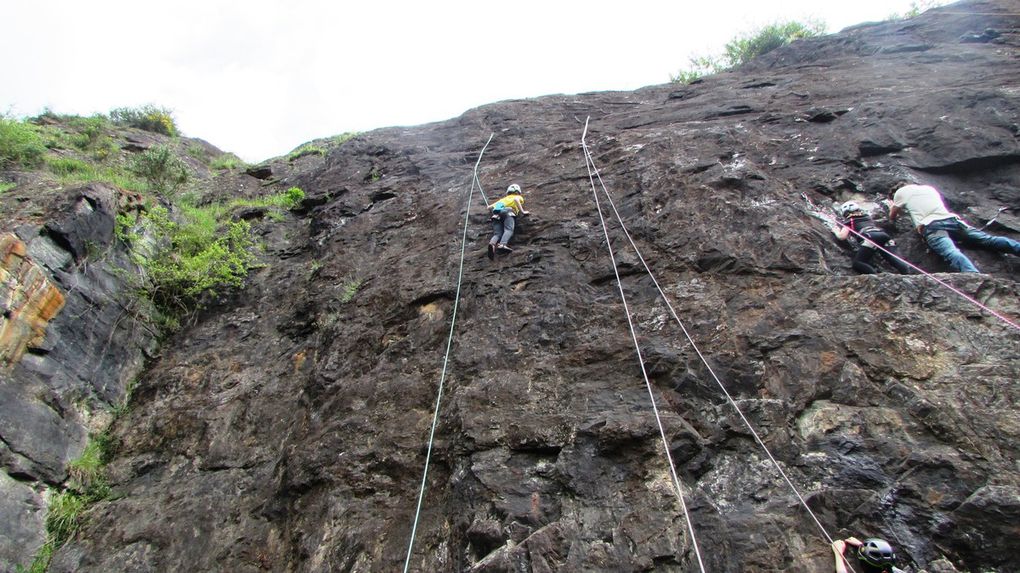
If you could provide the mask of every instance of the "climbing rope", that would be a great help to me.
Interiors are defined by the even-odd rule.
[[[1020,324],[1018,324],[1001,313],[991,308],[921,268],[893,253],[881,246],[873,242],[869,241],[878,249],[884,253],[900,261],[939,284],[945,287],[951,291],[1015,329],[1020,330]],[[863,241],[867,241],[868,239],[847,225],[840,222],[813,204],[807,196],[802,194],[810,207],[827,222],[847,229]]]
[[[732,397],[703,354],[688,331],[651,270],[627,229],[605,185],[582,136],[582,143],[589,165],[589,175],[593,171],[624,233],[673,317],[689,342],[728,401],[789,487],[831,546],[834,540],[827,531],[781,466]],[[587,119],[584,132],[587,133]]]
[[[984,224],[979,230],[983,230],[987,228],[993,224],[1003,212],[1009,210],[1008,207],[1003,206],[999,207],[995,215]]]
[[[486,209],[488,209],[489,201],[483,190],[478,174],[478,168],[484,152],[494,135],[493,131],[490,135],[487,141],[479,155],[474,168],[473,181],[473,185],[477,185],[478,188],[485,205]]]
[[[584,132],[581,139],[581,143],[585,154],[589,177],[596,207],[598,211],[608,249],[629,328],[638,358],[644,381],[646,385],[669,465],[672,481],[686,521],[700,570],[704,573],[705,569],[693,526],[687,506],[683,496],[682,488],[669,447],[669,444],[647,372],[623,288],[611,242],[608,234],[608,230],[596,189],[593,174],[594,163],[587,147],[585,139],[587,132],[588,120],[586,120]]]
[[[464,224],[456,291],[452,312],[451,322],[440,381],[438,386],[422,479],[404,567],[404,573],[408,571],[417,529],[426,488],[427,478],[438,420],[443,390],[452,344],[462,284],[471,201],[477,177],[477,170],[478,164],[476,162],[474,178],[470,187],[465,207]],[[492,134],[480,153],[478,162],[492,138]]]

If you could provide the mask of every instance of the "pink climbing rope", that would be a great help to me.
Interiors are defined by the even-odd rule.
[[[848,230],[862,240],[867,241],[886,254],[904,263],[910,267],[948,289],[1017,330],[1020,331],[1020,326],[1015,322],[1001,313],[991,308],[928,272],[868,239],[849,226],[842,223],[827,214],[823,212],[818,212],[823,216],[833,223]]]

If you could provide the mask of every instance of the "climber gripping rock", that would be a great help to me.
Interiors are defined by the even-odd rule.
[[[876,252],[880,253],[885,260],[901,274],[911,274],[911,269],[899,256],[897,252],[895,242],[872,218],[869,212],[856,202],[852,201],[847,201],[840,206],[838,210],[840,217],[839,226],[833,228],[833,232],[839,240],[844,241],[850,239],[851,235],[860,240],[859,247],[853,257],[852,266],[855,270],[863,274],[874,274],[879,271],[871,262]]]
[[[1020,256],[1020,242],[1012,239],[988,234],[969,225],[956,214],[949,211],[945,205],[941,194],[933,186],[916,184],[900,181],[889,190],[890,198],[890,219],[894,221],[901,212],[906,211],[910,216],[913,224],[931,249],[948,263],[951,268],[958,272],[978,273],[979,271],[968,257],[957,248],[956,241],[965,245],[998,252],[1009,253]]]
[[[496,253],[506,254],[512,252],[508,244],[514,233],[516,224],[516,217],[531,214],[524,209],[524,199],[521,187],[517,184],[511,184],[507,189],[506,196],[489,206],[493,231],[493,234],[488,244],[488,258],[493,259]]]
[[[856,553],[857,561],[855,570],[867,573],[904,573],[901,569],[895,567],[895,555],[889,543],[881,539],[871,538],[862,541],[854,537],[843,540],[838,540],[832,543],[832,548],[835,555],[835,573],[847,573],[847,562],[848,558],[845,554],[847,547],[853,547],[857,549]]]

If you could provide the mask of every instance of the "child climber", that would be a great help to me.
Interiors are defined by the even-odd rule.
[[[833,232],[839,240],[847,240],[852,233],[859,241],[860,245],[853,258],[852,265],[853,269],[863,274],[874,274],[878,272],[872,261],[876,251],[880,252],[883,258],[901,274],[912,274],[909,266],[899,258],[895,242],[888,234],[877,225],[866,210],[853,201],[847,201],[840,206],[839,210],[840,218],[838,227],[834,228]]]
[[[528,215],[530,212],[523,210],[524,200],[521,188],[518,184],[511,184],[507,189],[506,196],[490,206],[493,234],[488,245],[488,258],[493,259],[496,253],[511,253],[512,249],[508,245],[515,229],[516,217],[520,215]]]

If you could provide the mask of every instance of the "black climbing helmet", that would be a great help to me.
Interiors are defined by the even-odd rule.
[[[862,545],[858,549],[858,557],[863,562],[876,567],[883,567],[895,564],[895,555],[892,548],[889,543],[884,540],[876,538],[865,539]]]

